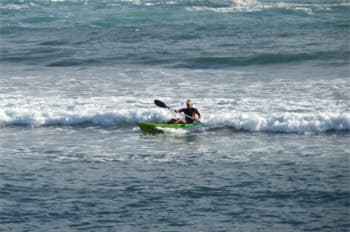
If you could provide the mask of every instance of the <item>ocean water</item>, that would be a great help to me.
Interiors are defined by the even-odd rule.
[[[348,1],[248,0],[50,0],[1,0],[0,8],[0,231],[333,231],[350,231],[350,5]],[[143,134],[137,126],[137,122],[165,122],[173,116],[169,110],[156,107],[152,102],[158,98],[175,109],[183,107],[186,99],[191,99],[202,114],[202,126],[189,130],[168,130],[160,134]]]

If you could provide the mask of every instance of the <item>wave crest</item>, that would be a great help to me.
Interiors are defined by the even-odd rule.
[[[231,128],[235,130],[251,132],[296,133],[318,133],[334,131],[350,132],[350,113],[287,113],[264,115],[257,113],[241,113],[235,112],[227,113],[221,114],[205,114],[204,124],[203,128],[207,130],[216,129],[227,127]],[[26,112],[0,111],[0,127],[18,126],[33,127],[58,126],[98,126],[124,128],[135,127],[135,124],[140,121],[161,122],[168,120],[168,115],[155,111],[136,111],[124,110],[117,112],[93,113],[88,114],[80,113],[71,114],[67,113],[54,115],[56,114],[37,112]]]
[[[74,113],[58,114],[57,115],[49,113],[33,112],[27,112],[23,113],[10,111],[0,112],[0,127],[17,126],[35,127],[52,126],[82,126],[86,125],[103,126],[112,126],[125,127],[130,125],[134,125],[137,121],[157,121],[161,120],[161,115],[154,112],[132,112],[128,111],[99,113],[81,114]]]
[[[247,113],[231,115],[227,115],[219,118],[213,115],[210,116],[210,121],[215,122],[212,126],[213,128],[226,127],[230,127],[236,130],[239,130],[255,132],[270,132],[293,133],[318,133],[332,131],[337,131],[350,132],[350,113],[318,113],[289,113],[269,115],[262,116],[257,113]]]

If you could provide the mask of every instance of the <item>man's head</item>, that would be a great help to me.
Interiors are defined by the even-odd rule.
[[[192,101],[188,99],[186,102],[187,107],[192,107]]]

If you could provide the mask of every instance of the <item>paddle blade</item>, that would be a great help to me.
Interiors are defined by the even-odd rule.
[[[156,105],[163,108],[169,108],[165,103],[161,101],[156,99],[157,100],[154,100],[155,105]]]

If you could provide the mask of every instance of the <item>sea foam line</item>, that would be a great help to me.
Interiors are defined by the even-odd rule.
[[[300,3],[288,3],[284,2],[268,3],[263,3],[256,0],[246,0],[248,1],[240,0],[234,0],[232,6],[219,7],[197,6],[187,7],[186,10],[191,11],[209,11],[219,13],[231,13],[252,12],[256,12],[265,10],[276,9],[292,10],[297,11],[301,11],[308,14],[312,14],[316,11],[328,11],[335,7],[350,7],[350,3],[344,2],[340,3],[328,4],[314,4],[308,3],[304,4]]]

